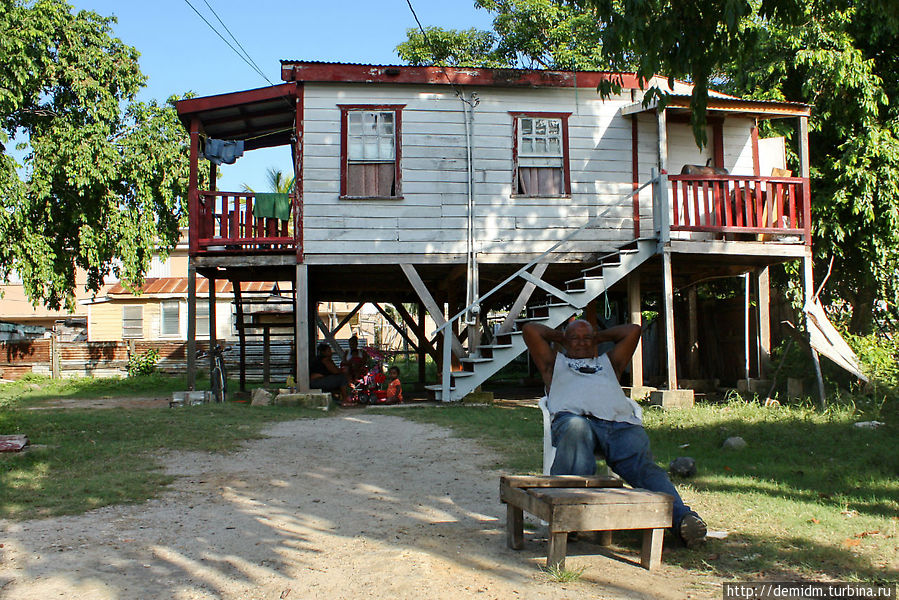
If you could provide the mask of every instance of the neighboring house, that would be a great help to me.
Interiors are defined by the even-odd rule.
[[[793,103],[743,100],[712,92],[708,104],[708,146],[697,149],[689,122],[690,85],[657,77],[651,81],[670,93],[666,106],[644,105],[636,76],[626,73],[389,66],[282,61],[283,85],[178,101],[178,113],[190,136],[190,260],[197,273],[216,281],[291,281],[297,340],[297,382],[306,386],[308,352],[322,327],[313,316],[318,302],[418,303],[418,317],[401,310],[399,316],[414,335],[418,353],[436,357],[444,369],[438,397],[458,400],[525,349],[515,318],[538,319],[553,327],[578,313],[591,314],[593,301],[608,292],[625,299],[630,319],[639,323],[644,293],[658,293],[663,300],[665,362],[669,390],[678,388],[677,339],[695,335],[695,310],[688,331],[674,331],[674,289],[690,294],[696,283],[710,278],[752,273],[761,309],[757,343],[765,352],[771,343],[767,319],[769,265],[802,260],[807,294],[811,289],[808,106]],[[242,143],[242,150],[288,145],[294,159],[296,192],[278,201],[251,193],[198,189],[197,177],[209,138]],[[783,142],[758,140],[758,121],[785,118],[796,124],[799,162],[795,174],[770,171],[783,166]],[[422,331],[425,312],[441,326],[448,316],[453,323],[441,330],[442,347]],[[622,93],[603,101],[596,92],[599,82],[620,77]],[[511,307],[510,315],[497,326],[484,327],[486,315]],[[677,175],[685,165],[707,165],[720,170]],[[643,382],[641,352],[632,365],[635,385]],[[199,292],[188,285],[188,304]]]

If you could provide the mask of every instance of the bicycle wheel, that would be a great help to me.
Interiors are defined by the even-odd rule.
[[[212,393],[214,402],[219,403],[223,403],[225,400],[225,394],[223,374],[217,366],[213,371],[212,375],[211,384]]]

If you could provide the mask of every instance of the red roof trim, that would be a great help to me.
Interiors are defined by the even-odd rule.
[[[512,87],[576,87],[596,88],[600,82],[620,78],[623,88],[641,88],[636,74],[620,72],[580,72],[564,71],[417,66],[390,66],[282,61],[282,81],[365,83],[442,84]]]
[[[296,85],[292,83],[285,83],[267,87],[203,97],[180,100],[175,103],[178,114],[182,115],[217,109],[286,97],[294,97],[296,93]]]

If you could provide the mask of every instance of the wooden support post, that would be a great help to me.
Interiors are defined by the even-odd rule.
[[[234,296],[240,354],[239,363],[239,388],[242,392],[246,391],[246,338],[242,297],[240,285],[240,281],[231,280]]]
[[[657,139],[658,143],[657,150],[657,158],[659,171],[667,172],[668,166],[667,122],[666,111],[663,107],[657,110]]]
[[[633,272],[627,276],[627,280],[629,313],[629,319],[632,324],[642,325],[641,294],[640,278],[639,273]],[[642,337],[638,343],[631,360],[632,386],[642,386],[644,383]]]
[[[419,298],[438,327],[442,326],[446,321],[442,311],[427,288],[415,269],[411,264],[400,264],[400,266]],[[463,356],[463,349],[457,337],[453,334],[452,345],[453,353],[458,357]]]
[[[647,529],[643,530],[642,548],[641,555],[641,565],[648,570],[652,570],[659,566],[661,562],[663,539],[664,529],[658,528],[654,529]]]
[[[698,324],[698,310],[697,291],[696,286],[690,286],[687,291],[688,301],[688,331],[689,355],[688,353],[689,375],[691,379],[699,379],[700,375],[699,370]]]
[[[568,532],[553,532],[551,530],[548,534],[548,552],[546,566],[548,568],[556,567],[560,570],[564,569],[567,550]]]
[[[318,329],[322,334],[325,340],[331,347],[335,355],[342,356],[342,349],[329,328],[322,320],[318,314],[316,314],[315,319],[316,325]]]
[[[813,261],[810,247],[803,258],[803,283],[805,302],[806,306],[810,306],[814,301]],[[810,351],[815,369],[820,403],[822,408],[826,407],[827,402],[825,390],[818,352],[809,344]],[[808,314],[806,312],[806,329],[809,330],[811,326],[809,322]]]
[[[756,272],[756,282],[758,306],[758,318],[759,378],[764,379],[770,371],[771,363],[771,329],[770,306],[770,273],[768,267],[763,267]]]
[[[516,319],[531,297],[537,286],[528,280],[525,284],[499,328],[499,334],[509,333],[512,330]],[[538,263],[532,270],[532,275],[538,278],[542,278],[548,267],[548,263]]]
[[[309,321],[308,268],[306,264],[297,264],[295,274],[295,348],[296,352],[295,377],[298,391],[307,393],[310,389],[309,374],[310,357],[309,350],[310,331]]]
[[[50,361],[51,379],[59,379],[60,377],[59,342],[55,325],[50,338]]]
[[[270,347],[271,339],[270,328],[268,324],[266,324],[263,329],[263,384],[267,386],[270,384],[270,364],[271,360],[270,355],[271,350]]]
[[[507,537],[507,544],[509,548],[519,550],[523,548],[523,509],[515,506],[510,503],[506,503],[507,513],[507,525],[506,529]]]
[[[365,304],[360,302],[342,319],[332,331],[330,331],[331,335],[336,337],[337,333],[342,329],[363,306]]]
[[[670,248],[666,247],[663,252],[663,280],[665,339],[666,347],[668,390],[678,390],[677,381],[674,316],[674,297],[671,255]]]
[[[193,391],[196,386],[196,355],[197,351],[196,338],[196,269],[193,257],[190,257],[188,264],[188,291],[187,308],[188,312],[187,319],[187,340],[186,355],[187,367],[187,384],[188,390]]]
[[[418,322],[415,330],[418,341],[418,381],[421,385],[426,383],[426,348],[429,344],[426,333],[426,318],[424,304],[420,302],[418,304]],[[435,352],[435,365],[437,361],[436,355],[436,349]]]
[[[209,328],[209,342],[210,346],[209,357],[209,365],[210,379],[215,368],[215,354],[212,350],[217,343],[216,318],[216,279],[209,277],[208,282]]]

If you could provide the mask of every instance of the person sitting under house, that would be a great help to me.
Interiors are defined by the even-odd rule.
[[[369,359],[368,353],[358,347],[358,336],[354,334],[348,339],[348,349],[344,354],[343,363],[347,368],[347,374],[350,380],[354,382],[364,376]]]
[[[388,371],[388,384],[386,398],[386,402],[391,403],[403,403],[403,397],[402,384],[400,380],[400,373],[398,367],[394,366],[391,366]]]
[[[337,367],[332,358],[333,350],[327,342],[317,344],[316,355],[311,364],[310,371],[310,387],[327,392],[337,393],[339,402],[344,403],[347,399],[347,389],[348,383],[347,376],[341,368]]]
[[[650,450],[648,437],[642,426],[642,408],[624,394],[619,381],[640,340],[641,329],[639,325],[622,325],[596,332],[591,324],[583,320],[573,320],[562,332],[533,322],[523,326],[523,338],[546,386],[548,398],[547,406],[552,418],[551,434],[556,453],[551,470],[551,475],[569,475],[590,476],[596,473],[596,450],[602,455],[611,469],[633,487],[667,494],[673,497],[673,530],[688,547],[698,546],[706,539],[707,527],[703,520],[683,502],[664,470],[654,463]],[[614,342],[614,348],[597,357],[598,346],[605,342]],[[561,345],[565,352],[556,352],[550,345],[555,342]]]

